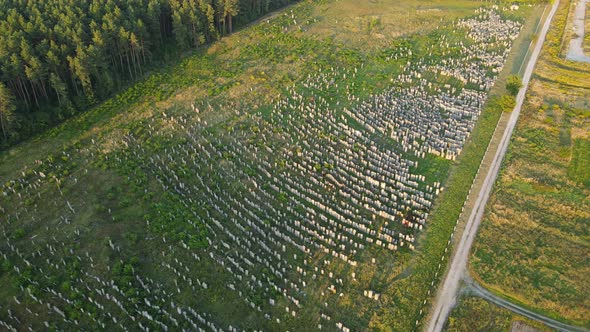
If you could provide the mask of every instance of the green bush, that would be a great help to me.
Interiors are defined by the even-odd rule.
[[[517,95],[520,89],[523,85],[520,77],[516,75],[511,75],[507,78],[506,89],[510,95],[515,96]]]

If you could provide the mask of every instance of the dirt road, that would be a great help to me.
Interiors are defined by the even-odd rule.
[[[527,64],[523,77],[523,86],[516,98],[516,105],[505,129],[491,165],[485,177],[484,183],[478,193],[476,202],[471,212],[460,241],[457,243],[446,274],[440,286],[434,303],[431,309],[430,320],[425,328],[427,332],[437,332],[442,330],[449,314],[455,304],[460,282],[466,271],[469,252],[482,218],[486,204],[499,171],[503,159],[507,149],[524,101],[527,88],[537,60],[545,40],[546,35],[554,15],[559,5],[559,0],[556,0],[552,6],[551,10],[540,32],[538,40]]]
[[[585,19],[586,7],[590,0],[579,0],[574,13],[573,23],[574,33],[574,37],[571,39],[566,59],[574,61],[586,62],[590,63],[590,55],[585,54],[583,46],[585,32]]]
[[[490,302],[498,306],[509,310],[527,318],[541,322],[546,325],[559,331],[584,332],[590,332],[587,329],[566,324],[541,315],[514,304],[490,292],[472,279],[467,274],[464,278],[468,291],[475,295],[485,299]]]

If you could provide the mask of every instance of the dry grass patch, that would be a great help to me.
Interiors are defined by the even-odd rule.
[[[342,0],[316,7],[314,11],[317,21],[312,23],[308,31],[320,38],[332,37],[336,41],[349,45],[371,49],[389,46],[392,40],[399,37],[417,33],[424,33],[435,28],[443,23],[456,18],[468,15],[481,4],[476,2],[457,0],[445,1],[444,4],[440,1],[384,0],[359,1],[349,0]],[[390,10],[395,6],[396,10]]]

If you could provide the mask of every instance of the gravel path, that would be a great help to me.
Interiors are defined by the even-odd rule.
[[[579,0],[576,8],[574,13],[573,24],[575,36],[571,39],[566,59],[570,60],[590,63],[590,56],[584,54],[583,44],[584,40],[585,30],[585,19],[586,7],[590,0]]]

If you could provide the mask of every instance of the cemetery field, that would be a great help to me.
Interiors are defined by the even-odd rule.
[[[485,218],[473,248],[470,270],[474,278],[489,289],[526,307],[558,320],[586,327],[590,326],[590,307],[588,282],[590,243],[588,221],[590,217],[590,174],[588,148],[590,140],[590,65],[567,61],[558,57],[569,1],[564,1],[556,15],[534,75],[526,101],[496,186],[489,202]]]
[[[0,226],[2,237],[0,244],[0,329],[44,329],[173,330],[184,329],[223,330],[414,330],[420,327],[447,242],[469,186],[464,177],[473,177],[501,111],[497,98],[487,100],[488,93],[501,94],[494,83],[509,74],[541,11],[528,5],[515,12],[478,1],[386,1],[362,3],[345,0],[298,3],[183,59],[178,64],[156,71],[110,100],[40,136],[0,155]]]

